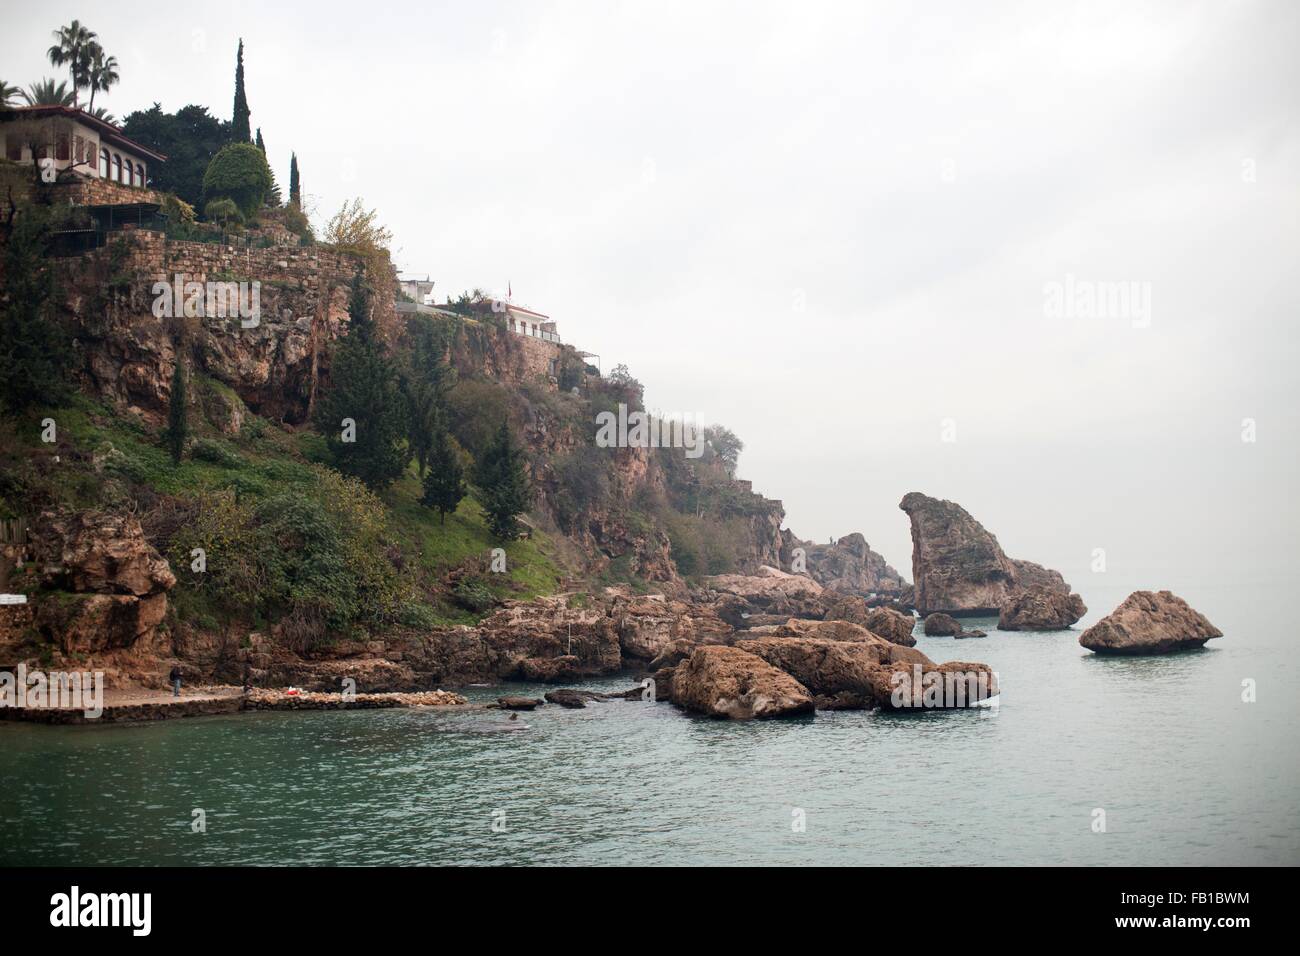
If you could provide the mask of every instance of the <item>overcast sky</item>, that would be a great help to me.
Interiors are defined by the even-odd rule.
[[[248,101],[284,188],[292,149],[321,220],[357,194],[394,230],[398,267],[435,278],[437,295],[512,284],[516,299],[555,317],[565,340],[629,368],[646,384],[648,404],[728,424],[747,442],[740,473],[785,504],[791,528],[816,540],[857,530],[910,578],[910,536],[897,501],[910,489],[957,500],[993,531],[1010,554],[1059,567],[1079,588],[1095,547],[1105,547],[1110,571],[1139,587],[1215,581],[1247,568],[1291,582],[1297,522],[1297,257],[1300,226],[1300,5],[1288,2],[755,4],[667,3],[6,3],[0,35],[0,78],[21,85],[57,72],[42,57],[55,27],[80,16],[120,61],[121,84],[99,102],[121,117],[158,99],[169,112],[194,101],[230,117],[236,41],[245,38]],[[1125,282],[1150,295],[1149,314],[1051,315],[1048,289]],[[1245,418],[1255,419],[1256,442],[1241,440]]]

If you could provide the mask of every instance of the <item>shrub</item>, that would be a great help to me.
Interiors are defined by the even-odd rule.
[[[193,459],[207,462],[231,469],[241,467],[243,461],[239,455],[222,442],[208,438],[201,438],[194,441],[190,451]]]
[[[481,613],[492,607],[497,601],[481,577],[475,576],[467,576],[459,580],[453,588],[453,597],[457,604],[472,612]]]
[[[204,173],[203,188],[205,203],[223,196],[234,202],[245,219],[251,218],[263,203],[272,185],[272,176],[264,154],[253,143],[236,143],[225,146],[215,155]]]

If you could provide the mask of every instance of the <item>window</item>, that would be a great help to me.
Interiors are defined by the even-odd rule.
[[[123,184],[130,186],[134,184],[133,166],[128,157],[123,164]]]
[[[135,168],[136,170],[135,184],[140,187],[144,187],[146,184],[145,171],[142,164],[137,163]]]
[[[120,155],[114,154],[112,159],[113,165],[112,172],[110,179],[116,182],[122,182],[122,161]]]
[[[16,133],[10,133],[6,138],[6,147],[5,151],[6,159],[16,162],[21,161],[23,150],[23,145],[20,136]]]
[[[61,161],[67,161],[71,159],[71,143],[69,135],[65,132],[61,132],[56,135],[55,152],[55,159]]]
[[[103,178],[109,178],[110,174],[110,158],[108,148],[101,148],[99,162],[99,175]]]

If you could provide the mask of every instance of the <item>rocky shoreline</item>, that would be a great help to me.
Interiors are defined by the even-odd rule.
[[[32,708],[0,707],[0,720],[57,725],[143,722],[190,717],[222,715],[259,711],[287,711],[377,709],[422,707],[463,708],[468,706],[464,696],[440,690],[412,693],[392,693],[344,695],[255,688],[245,693],[235,688],[217,688],[211,692],[177,698],[159,694],[150,699],[104,704],[100,714],[91,717],[83,709],[68,707]]]

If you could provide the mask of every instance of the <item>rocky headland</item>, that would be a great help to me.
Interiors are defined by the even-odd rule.
[[[958,504],[911,491],[899,504],[910,520],[913,545],[914,605],[923,618],[938,612],[953,616],[998,616],[1002,630],[1056,630],[1071,626],[1087,612],[1081,598],[1071,590],[1060,573],[1032,562],[1007,558],[994,536]]]

